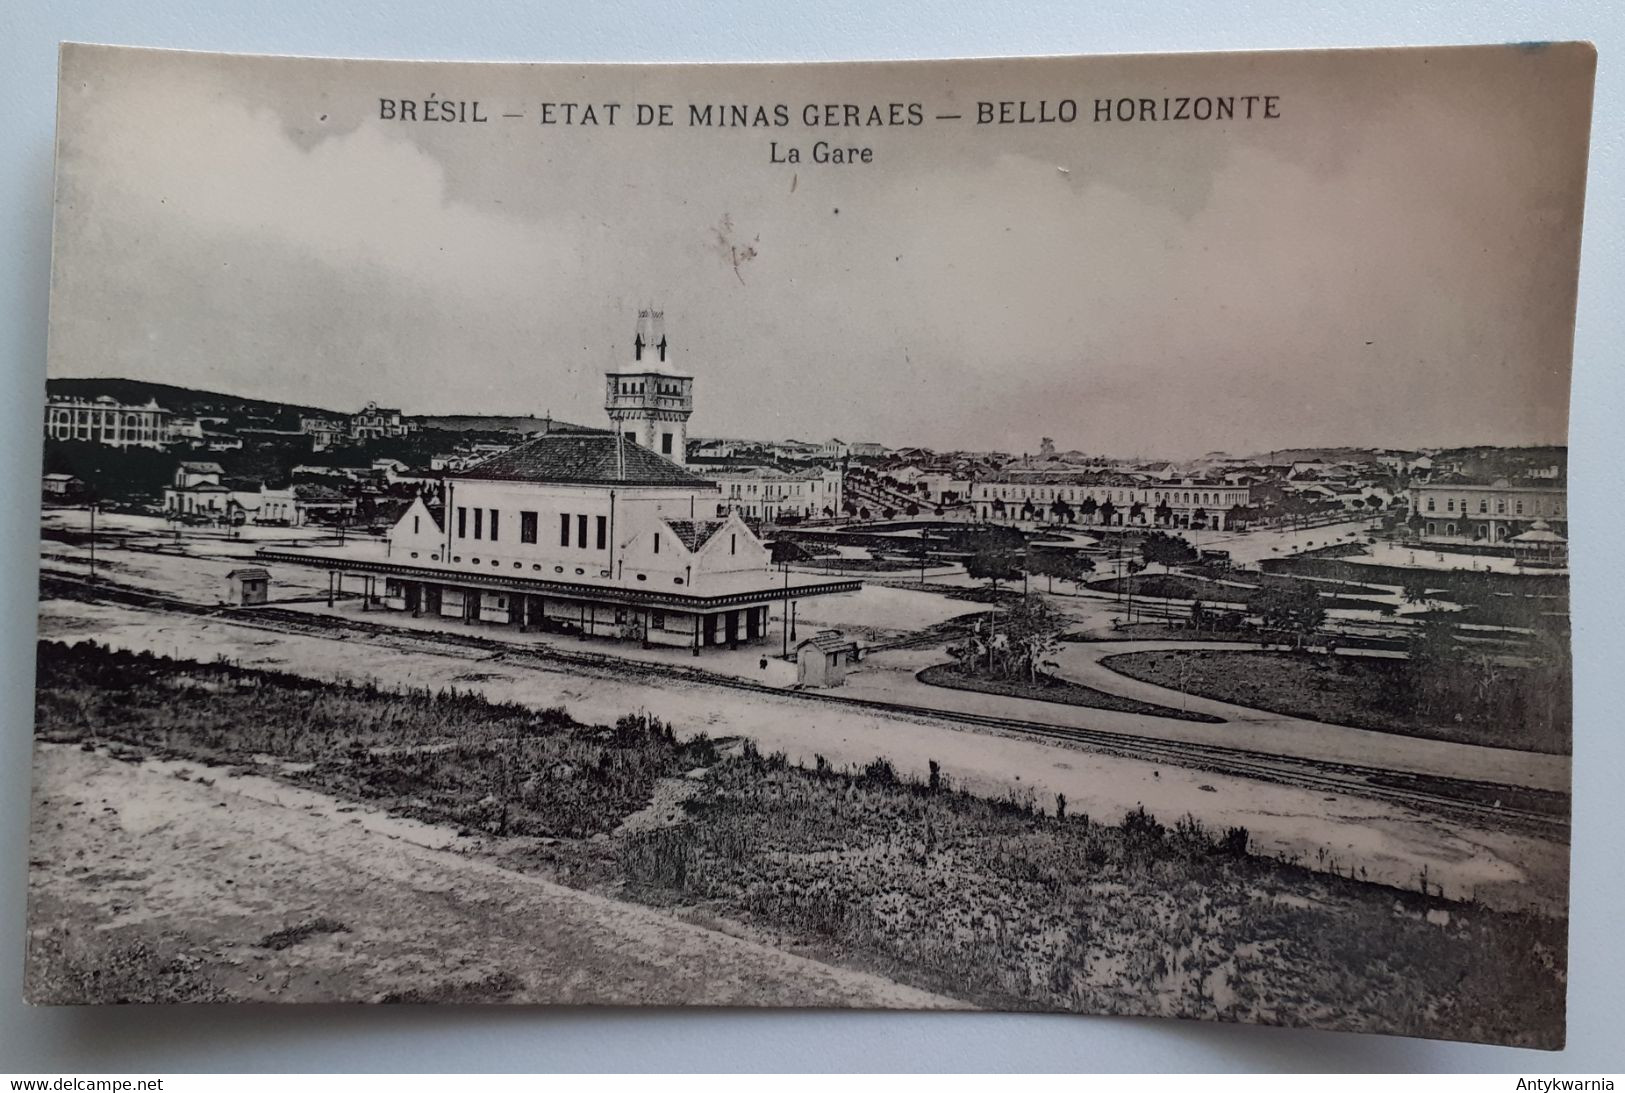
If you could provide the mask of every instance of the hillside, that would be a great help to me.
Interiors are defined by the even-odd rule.
[[[453,432],[511,432],[525,434],[543,432],[602,433],[608,430],[578,425],[547,417],[468,414],[445,415],[404,415],[402,419],[423,429]]]
[[[128,404],[142,404],[152,399],[166,409],[184,416],[222,416],[238,422],[248,417],[295,423],[300,416],[345,416],[323,408],[264,400],[149,381],[120,378],[47,379],[47,394],[91,398],[106,395]]]

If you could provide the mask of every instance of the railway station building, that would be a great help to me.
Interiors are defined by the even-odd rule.
[[[384,553],[262,550],[265,561],[298,561],[331,569],[334,581],[359,578],[366,602],[420,616],[689,648],[734,647],[768,640],[772,605],[781,602],[790,618],[799,599],[856,591],[860,581],[827,579],[775,569],[768,549],[745,519],[728,506],[720,485],[680,464],[692,400],[691,378],[672,367],[665,333],[641,323],[632,361],[608,374],[606,406],[614,431],[546,434],[446,477],[435,508],[417,498],[391,529]]]

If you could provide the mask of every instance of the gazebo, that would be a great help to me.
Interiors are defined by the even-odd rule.
[[[1537,519],[1527,530],[1511,538],[1518,564],[1545,567],[1561,567],[1567,565],[1567,539],[1553,531],[1545,521]]]

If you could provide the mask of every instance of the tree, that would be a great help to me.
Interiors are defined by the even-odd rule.
[[[1282,509],[1286,516],[1290,519],[1293,529],[1297,529],[1300,518],[1306,518],[1313,513],[1315,506],[1305,495],[1298,493],[1291,493],[1284,497],[1282,503]]]
[[[1007,645],[1005,671],[1007,675],[1025,678],[1030,683],[1036,683],[1040,674],[1045,674],[1056,666],[1053,657],[1058,650],[1058,638],[1068,625],[1068,620],[1037,595],[1027,595],[1004,613],[1003,627]]]
[[[1080,503],[1079,510],[1080,515],[1087,520],[1092,518],[1096,515],[1099,505],[1092,496],[1088,496]]]
[[[1201,529],[1206,527],[1208,518],[1208,514],[1205,508],[1199,507],[1193,512],[1192,521],[1193,528]]]
[[[1022,575],[1021,556],[1006,541],[990,539],[978,544],[964,563],[969,577],[978,580],[990,580],[995,594],[1000,580],[1013,581]]]
[[[1296,585],[1289,587],[1271,586],[1258,589],[1248,598],[1248,611],[1259,615],[1265,628],[1294,634],[1295,645],[1301,646],[1304,638],[1313,636],[1325,621],[1325,610],[1318,594],[1313,588],[1305,585]]]
[[[1096,569],[1096,564],[1092,558],[1073,550],[1064,556],[1064,571],[1058,574],[1063,579],[1072,582],[1075,587],[1082,584]]]
[[[806,552],[794,540],[782,539],[774,539],[770,545],[770,558],[773,565],[793,564],[805,562],[810,560]]]
[[[1166,576],[1171,570],[1173,564],[1185,564],[1195,560],[1196,553],[1184,536],[1171,535],[1161,531],[1154,531],[1141,543],[1141,553],[1146,564],[1162,564]],[[1171,588],[1165,588],[1165,618],[1172,626],[1171,597]]]
[[[1229,526],[1234,530],[1242,527],[1249,522],[1249,510],[1244,506],[1237,504],[1231,507],[1227,513]]]
[[[1100,523],[1107,526],[1111,526],[1116,515],[1117,511],[1117,507],[1109,498],[1099,505],[1098,513],[1100,518]]]
[[[1424,576],[1413,574],[1405,577],[1401,586],[1402,597],[1405,603],[1425,603],[1428,599],[1428,584]]]
[[[1090,558],[1070,549],[1032,551],[1029,556],[1027,570],[1031,575],[1048,577],[1048,591],[1053,593],[1054,580],[1058,578],[1078,584],[1096,569],[1094,563]]]
[[[1053,593],[1053,583],[1060,567],[1059,551],[1041,549],[1028,551],[1026,570],[1030,575],[1047,577],[1048,583],[1048,591]]]
[[[1185,564],[1195,561],[1197,556],[1196,552],[1184,537],[1157,531],[1151,533],[1141,544],[1142,557],[1149,564],[1162,564],[1166,575],[1170,571],[1173,564]]]
[[[1159,500],[1154,510],[1154,522],[1165,527],[1172,523],[1172,509],[1167,499],[1163,498]]]
[[[1061,523],[1072,523],[1075,519],[1075,512],[1072,506],[1065,500],[1057,500],[1051,505],[1052,518]]]
[[[1141,521],[1144,511],[1144,506],[1142,502],[1136,501],[1130,506],[1128,520],[1132,523],[1137,523]]]

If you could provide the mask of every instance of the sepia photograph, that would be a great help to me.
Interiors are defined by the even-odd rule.
[[[1184,1018],[1561,1049],[1568,987],[1572,712],[1567,421],[1595,50],[1562,44],[794,64],[531,64],[315,59],[64,45],[60,69],[39,533],[39,598],[25,992],[30,1003],[455,1003],[1025,1011]]]

